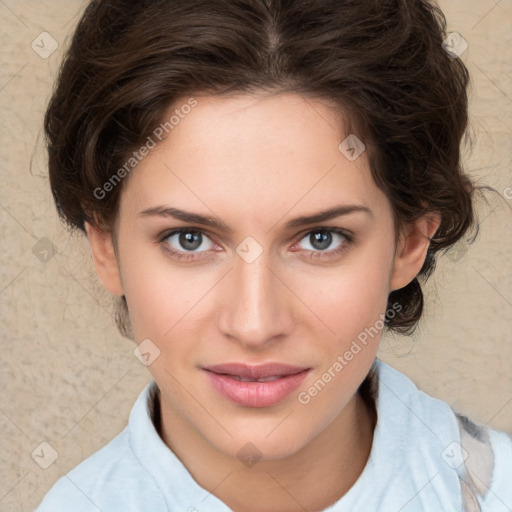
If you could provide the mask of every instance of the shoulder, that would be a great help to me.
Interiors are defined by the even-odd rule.
[[[133,510],[144,510],[148,505],[150,510],[158,511],[166,509],[160,494],[155,484],[145,471],[133,454],[129,445],[129,432],[127,428],[105,446],[86,459],[73,469],[58,480],[43,499],[36,512],[50,512],[68,511],[71,506],[74,512],[112,512],[120,510],[128,511]]]
[[[401,438],[404,449],[403,459],[407,465],[432,465],[434,474],[438,475],[435,481],[439,492],[445,490],[449,493],[456,492],[460,495],[463,509],[468,512],[510,512],[512,508],[512,437],[508,434],[477,424],[466,417],[457,413],[445,402],[429,395],[422,391],[405,375],[378,360],[378,401],[392,433],[401,432]]]
[[[458,426],[455,414],[451,408],[446,402],[431,396],[420,390],[410,378],[380,360],[376,360],[374,367],[377,376],[376,397],[381,410],[389,420],[403,426],[406,434],[408,430],[411,434],[421,434],[425,429],[433,433],[432,440],[440,440],[451,439],[455,433],[458,433]]]
[[[479,425],[462,415],[456,414],[459,424],[461,449],[463,460],[459,470],[461,480],[463,500],[466,508],[469,512],[492,511],[500,511],[509,512],[512,508],[512,435]]]
[[[140,461],[133,449],[133,441],[132,437],[135,433],[132,425],[128,425],[124,430],[106,445],[83,461],[70,471],[59,478],[43,499],[36,512],[56,512],[72,510],[76,512],[108,512],[149,510],[158,512],[167,510],[164,499],[156,483]],[[138,402],[142,403],[147,393],[147,388],[139,398]]]

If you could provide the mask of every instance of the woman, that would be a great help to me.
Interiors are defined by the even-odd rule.
[[[87,234],[96,271],[103,284],[117,299],[120,331],[137,342],[136,354],[155,380],[140,394],[124,432],[57,482],[37,510],[258,511],[412,511],[509,510],[511,505],[512,440],[504,433],[480,427],[454,413],[448,405],[419,391],[408,378],[375,358],[382,331],[411,332],[422,314],[423,298],[419,280],[432,273],[437,255],[457,242],[475,226],[472,198],[476,189],[462,171],[459,145],[467,127],[467,70],[447,43],[443,15],[432,2],[416,0],[371,1],[289,0],[170,0],[132,2],[116,0],[90,3],[74,35],[46,115],[51,187],[60,216],[72,227]]]

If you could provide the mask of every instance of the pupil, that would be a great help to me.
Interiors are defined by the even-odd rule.
[[[332,235],[328,232],[316,232],[310,236],[311,240],[312,246],[319,250],[327,249],[330,245],[332,241]]]
[[[201,235],[198,233],[192,232],[180,233],[179,241],[181,245],[184,249],[190,250],[194,250],[198,248],[201,244]]]

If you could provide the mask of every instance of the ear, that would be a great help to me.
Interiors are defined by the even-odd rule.
[[[390,292],[403,288],[411,282],[419,273],[424,263],[431,240],[438,228],[440,223],[440,216],[437,214],[430,213],[425,215],[416,221],[405,226],[398,242],[392,271],[390,281]]]
[[[95,227],[87,222],[85,222],[85,227],[88,239],[90,245],[91,253],[95,269],[104,287],[113,294],[119,296],[124,295],[118,263],[113,244],[112,235]]]

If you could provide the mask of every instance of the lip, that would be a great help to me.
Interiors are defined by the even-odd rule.
[[[256,379],[274,376],[295,374],[311,368],[275,362],[257,365],[252,365],[245,363],[234,362],[205,367],[204,369],[219,374],[225,374],[247,378]]]
[[[213,387],[222,395],[238,405],[249,407],[266,407],[277,404],[288,396],[301,385],[311,368],[302,367],[279,363],[269,363],[262,365],[248,365],[244,363],[229,363],[202,368]],[[249,379],[267,379],[274,377],[278,378],[262,382],[256,380],[248,381],[239,380],[240,378]]]

